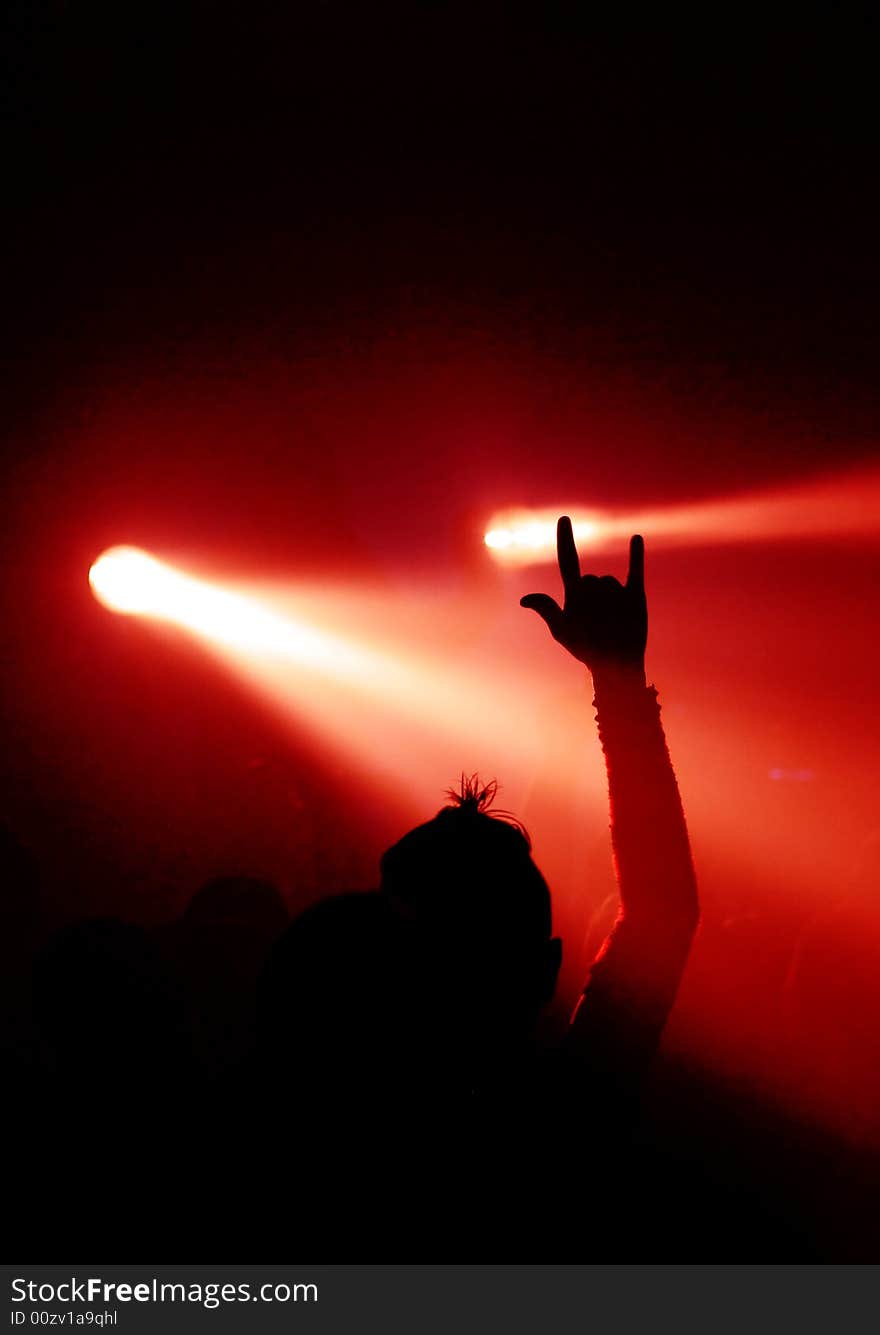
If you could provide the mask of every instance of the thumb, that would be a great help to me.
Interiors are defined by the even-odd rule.
[[[536,593],[524,596],[520,601],[521,606],[535,611],[545,622],[554,638],[560,640],[563,624],[563,611],[552,597],[544,594]]]

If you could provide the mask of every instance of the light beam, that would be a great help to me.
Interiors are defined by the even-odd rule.
[[[464,665],[436,650],[421,652],[412,644],[389,641],[401,623],[400,614],[378,618],[376,626],[359,629],[358,640],[318,626],[318,617],[351,623],[332,599],[323,610],[317,597],[299,607],[295,596],[272,608],[264,597],[232,591],[186,575],[138,548],[117,546],[105,552],[92,566],[88,577],[96,598],[113,612],[144,616],[183,628],[211,647],[233,672],[285,716],[326,742],[370,774],[419,793],[442,792],[462,769],[504,776],[506,796],[527,787],[536,769],[547,768],[548,735],[540,717],[546,690],[506,667],[503,673],[473,661]],[[569,784],[565,766],[552,762],[561,789]],[[596,798],[601,799],[601,782],[597,771]]]
[[[839,477],[734,497],[604,515],[562,505],[551,510],[509,510],[493,516],[483,540],[495,559],[509,565],[536,564],[554,560],[556,548],[556,518],[563,513],[571,515],[576,542],[585,552],[625,542],[634,531],[647,534],[651,548],[759,542],[800,538],[827,539],[852,536],[873,537],[880,535],[880,469],[869,469]]]

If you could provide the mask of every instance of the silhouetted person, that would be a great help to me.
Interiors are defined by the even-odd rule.
[[[559,520],[558,553],[565,594],[563,607],[541,593],[521,600],[544,618],[555,638],[592,672],[599,729],[608,775],[614,860],[620,895],[618,922],[600,951],[562,1047],[550,1060],[527,1061],[530,1035],[542,1007],[554,993],[562,945],[552,934],[550,892],[532,856],[527,834],[511,817],[490,810],[495,788],[471,780],[434,819],[409,832],[382,858],[380,891],[407,929],[398,942],[411,952],[415,975],[399,1002],[418,1016],[418,1038],[399,1057],[411,1094],[399,1100],[399,1119],[410,1135],[401,1145],[386,1140],[387,1185],[401,1192],[417,1181],[415,1214],[442,1259],[478,1254],[533,1256],[536,1241],[549,1259],[563,1246],[584,1246],[605,1220],[605,1256],[615,1258],[613,1223],[641,1210],[646,1238],[657,1221],[636,1194],[649,1190],[635,1154],[614,1155],[610,1138],[627,1135],[639,1089],[676,994],[698,919],[697,891],[683,812],[662,729],[656,691],[645,683],[644,657],[648,629],[641,538],[632,539],[626,585],[610,577],[581,576],[570,521]],[[345,1009],[363,1004],[371,1023],[373,975],[363,961],[353,987],[342,969],[340,996],[346,998],[321,1040],[337,1051]],[[587,1184],[598,1202],[594,1223],[585,1236],[582,1193]],[[394,963],[387,976],[407,987],[407,971]],[[578,1183],[567,1200],[565,1173]],[[391,1022],[393,1043],[403,1037]]]
[[[594,1105],[612,1090],[615,1098],[632,1096],[654,1051],[677,990],[698,920],[697,891],[683,812],[662,729],[656,690],[646,685],[644,662],[647,632],[643,539],[632,538],[628,581],[581,574],[570,521],[563,517],[558,524],[558,558],[565,594],[563,608],[545,594],[527,595],[521,603],[541,614],[556,640],[592,672],[599,730],[608,775],[614,860],[620,895],[620,914],[594,965],[565,1042],[567,1079],[588,1080]],[[419,928],[438,986],[432,1016],[467,1085],[479,1087],[522,1044],[541,1007],[552,995],[561,959],[561,943],[551,935],[550,896],[521,827],[490,812],[491,792],[468,783],[451,806],[407,835],[383,856],[381,890]]]
[[[561,943],[552,935],[550,892],[531,855],[528,836],[512,817],[490,811],[495,786],[466,780],[450,806],[400,839],[382,858],[380,894],[338,896],[309,910],[294,922],[273,950],[261,984],[261,1072],[276,1121],[296,1126],[306,1151],[287,1166],[314,1219],[344,1181],[362,1189],[346,1196],[345,1224],[369,1228],[378,1195],[397,1226],[397,1245],[421,1239],[433,1259],[456,1260],[489,1241],[491,1256],[516,1243],[524,1260],[539,1237],[549,1259],[561,1235],[569,1236],[558,1172],[551,1168],[555,1138],[566,1128],[563,1144],[569,1171],[598,1189],[607,1132],[620,1132],[675,997],[698,918],[696,887],[682,809],[661,726],[656,692],[646,685],[644,667],[647,621],[641,538],[632,539],[628,583],[580,574],[570,523],[563,518],[558,531],[559,563],[565,589],[564,608],[543,594],[522,600],[543,615],[556,639],[592,671],[611,800],[613,845],[621,900],[619,920],[597,959],[561,1051],[553,1061],[528,1061],[528,1040],[542,1007],[552,996],[561,960]],[[629,1208],[627,1192],[616,1190],[617,1209]]]
[[[258,1033],[253,1063],[231,1108],[223,1109],[229,1130],[218,1157],[228,1163],[230,1146],[238,1160],[224,1176],[215,1214],[235,1226],[246,1217],[249,1237],[279,1255],[295,1240],[334,1248],[337,1254],[356,1255],[371,1251],[378,1213],[400,1203],[401,1170],[411,1174],[415,1165],[405,1147],[416,1097],[421,1020],[410,925],[376,892],[350,892],[326,898],[302,912],[272,947],[258,985]],[[404,1226],[404,1215],[392,1215],[391,1235]]]
[[[230,876],[213,879],[198,890],[178,919],[161,930],[161,940],[180,977],[189,1002],[198,1059],[207,1074],[221,1074],[241,1063],[253,1039],[256,982],[271,947],[290,922],[282,894],[270,882],[243,876]]]
[[[292,1059],[289,1066],[276,1066],[276,1077],[289,1083],[299,1108],[335,1106],[337,1098],[362,1098],[364,1078],[372,1090],[399,1076],[401,1053],[412,1036],[410,996],[415,975],[408,925],[376,893],[354,892],[332,896],[304,910],[274,947],[260,983],[259,998],[261,1040],[266,1058],[287,1051]]]
[[[432,820],[413,829],[385,853],[381,862],[381,892],[414,929],[411,940],[424,984],[419,999],[424,1038],[445,1081],[456,1080],[470,1088],[484,1086],[517,1059],[542,1006],[552,997],[561,960],[561,942],[552,936],[550,890],[532,858],[528,834],[510,815],[491,811],[497,785],[482,786],[475,776],[462,780],[460,793],[451,793],[452,803]]]

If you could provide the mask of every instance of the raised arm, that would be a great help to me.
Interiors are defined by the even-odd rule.
[[[571,1022],[567,1046],[585,1060],[592,1073],[629,1086],[641,1076],[654,1051],[677,992],[699,916],[696,884],[684,815],[660,719],[656,690],[646,685],[644,658],[647,636],[647,608],[644,585],[644,542],[638,535],[631,539],[628,577],[624,585],[611,576],[581,575],[570,519],[562,517],[557,528],[558,561],[564,589],[564,606],[543,593],[525,596],[520,604],[538,612],[558,642],[592,672],[597,722],[608,775],[613,855],[620,896],[620,913],[614,929],[599,952]]]

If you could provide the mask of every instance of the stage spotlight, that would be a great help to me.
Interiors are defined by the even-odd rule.
[[[556,535],[556,518],[549,518],[519,520],[515,518],[509,519],[505,526],[490,529],[485,535],[484,542],[487,547],[500,553],[523,553],[528,556],[555,551]],[[598,535],[598,525],[594,520],[574,518],[573,523],[574,537],[579,544],[586,545]]]
[[[509,565],[526,565],[554,560],[556,549],[556,517],[562,513],[570,513],[578,547],[599,549],[626,541],[633,532],[645,533],[652,551],[662,547],[725,544],[799,539],[874,538],[880,533],[880,471],[874,468],[771,491],[621,513],[592,515],[561,505],[552,511],[510,510],[493,517],[483,540],[495,559]]]
[[[117,546],[105,552],[94,562],[89,571],[89,581],[96,598],[110,610],[125,614],[142,614],[159,613],[178,579],[172,571],[140,549],[130,546]]]
[[[95,596],[109,609],[119,613],[146,615],[184,627],[214,643],[269,659],[280,659],[339,672],[350,670],[352,650],[345,643],[292,619],[276,615],[252,600],[184,575],[138,548],[122,546],[107,550],[92,566],[88,576]]]

